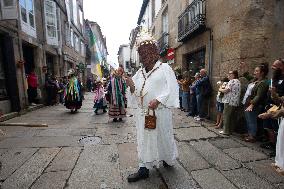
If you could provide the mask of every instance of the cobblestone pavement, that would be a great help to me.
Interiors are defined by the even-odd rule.
[[[284,177],[275,173],[269,165],[273,160],[268,157],[268,151],[258,148],[259,144],[249,144],[242,141],[236,136],[228,137],[220,136],[209,122],[199,123],[185,116],[185,113],[178,110],[174,111],[175,129],[175,137],[177,141],[179,152],[179,158],[174,168],[168,169],[160,168],[150,170],[150,178],[136,183],[127,184],[126,177],[137,169],[136,137],[133,117],[128,117],[121,123],[113,123],[106,114],[94,115],[92,108],[93,94],[88,93],[83,106],[78,113],[72,114],[61,105],[46,107],[7,121],[11,123],[29,123],[34,124],[47,123],[49,127],[39,127],[35,128],[10,126],[0,128],[7,134],[0,137],[0,157],[1,167],[0,174],[1,188],[9,189],[18,188],[49,188],[85,188],[100,189],[104,188],[139,189],[184,189],[189,188],[218,189],[244,188],[249,189],[257,189],[284,188]],[[131,109],[127,112],[131,114]],[[100,138],[92,138],[95,136]]]

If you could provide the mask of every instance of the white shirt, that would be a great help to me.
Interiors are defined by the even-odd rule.
[[[233,79],[229,81],[226,87],[226,89],[229,89],[230,91],[228,93],[224,94],[223,101],[223,103],[230,104],[228,105],[234,106],[238,106],[239,104],[240,99],[241,85],[239,80],[237,79]]]
[[[245,104],[248,97],[249,96],[251,95],[252,90],[255,85],[254,81],[253,83],[250,83],[247,88],[246,92],[242,101],[242,104]]]

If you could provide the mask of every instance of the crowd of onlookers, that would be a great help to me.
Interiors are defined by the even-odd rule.
[[[217,82],[218,90],[216,96],[216,107],[217,115],[215,129],[222,129],[219,134],[230,135],[234,132],[242,133],[244,141],[252,143],[258,141],[263,142],[260,147],[272,150],[271,156],[275,156],[278,129],[281,124],[281,119],[282,113],[281,108],[284,98],[284,59],[279,59],[274,61],[270,69],[268,64],[263,63],[255,67],[253,73],[249,73],[248,65],[243,62],[240,63],[239,70],[232,70],[227,73],[222,80]],[[205,118],[209,108],[207,100],[212,93],[212,88],[207,75],[206,70],[202,69],[200,72],[195,74],[194,78],[189,78],[187,71],[181,76],[177,77],[180,85],[180,106],[181,110],[188,112],[188,116],[193,116],[197,122]],[[282,149],[279,145],[283,145],[283,141],[279,141],[278,137],[278,149]],[[284,173],[282,169],[276,166],[279,172]],[[266,77],[271,70],[271,78]],[[284,153],[284,150],[277,153]]]

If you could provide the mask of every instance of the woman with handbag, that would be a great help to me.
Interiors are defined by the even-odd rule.
[[[254,142],[256,141],[257,127],[257,115],[264,111],[263,110],[265,105],[265,100],[267,96],[268,86],[269,88],[266,77],[268,73],[268,65],[266,64],[260,64],[262,65],[256,67],[254,73],[255,77],[255,81],[253,83],[249,84],[247,91],[251,89],[251,94],[246,98],[245,103],[245,115],[247,126],[248,134],[249,135],[243,139],[247,142]]]
[[[137,48],[143,68],[140,68],[132,78],[128,77],[126,79],[127,84],[130,88],[131,94],[129,98],[129,105],[135,106],[133,107],[137,111],[135,112],[137,133],[137,147],[139,162],[139,170],[135,173],[128,176],[128,182],[135,182],[149,177],[149,169],[154,166],[159,167],[159,163],[162,162],[164,167],[173,166],[178,155],[173,133],[173,129],[172,108],[179,108],[179,88],[173,69],[167,64],[159,62],[159,55],[156,42],[148,33],[141,33],[137,41]]]

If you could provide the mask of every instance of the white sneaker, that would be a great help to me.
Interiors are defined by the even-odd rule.
[[[31,103],[31,106],[36,106],[36,104],[35,103]]]
[[[194,119],[195,120],[200,119],[200,117],[199,116],[195,116]]]
[[[201,121],[201,119],[202,118],[198,117],[194,120],[199,121]]]

